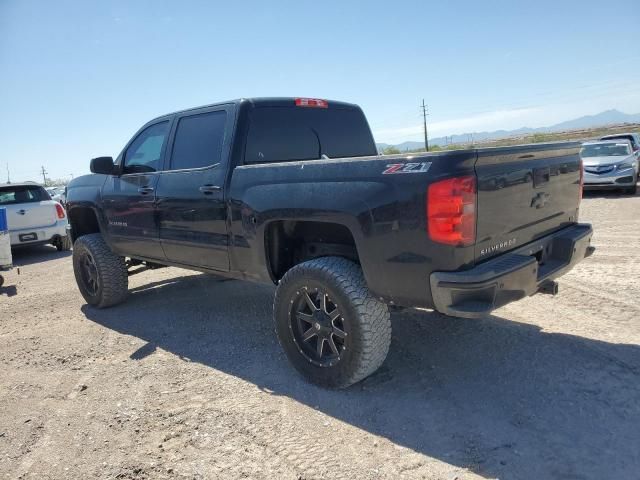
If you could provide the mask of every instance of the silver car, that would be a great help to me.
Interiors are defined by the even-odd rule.
[[[632,194],[636,194],[639,168],[637,157],[629,140],[625,139],[606,140],[587,142],[582,145],[581,153],[584,171],[584,189],[621,189]]]

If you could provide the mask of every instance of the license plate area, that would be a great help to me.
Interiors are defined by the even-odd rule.
[[[31,233],[19,234],[19,240],[22,242],[32,241],[37,240],[37,234],[34,232]]]

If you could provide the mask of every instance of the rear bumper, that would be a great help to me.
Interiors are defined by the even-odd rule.
[[[478,318],[488,315],[495,309],[535,293],[546,288],[550,281],[564,274],[584,258],[592,254],[594,250],[590,245],[592,227],[588,224],[577,224],[485,262],[469,270],[454,272],[435,272],[431,274],[430,280],[433,302],[436,310],[447,315],[468,318]]]
[[[12,230],[9,232],[10,236],[11,247],[16,247],[20,246],[46,244],[51,242],[54,238],[67,236],[66,226],[67,228],[67,220],[63,219],[50,226],[43,227],[29,228],[18,230]],[[36,237],[34,240],[24,240],[34,233]]]

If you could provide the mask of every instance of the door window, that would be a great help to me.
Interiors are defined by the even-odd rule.
[[[221,160],[226,120],[226,111],[217,111],[180,118],[175,136],[171,161],[171,170],[179,170],[206,167],[219,163]]]
[[[147,173],[157,171],[161,169],[161,158],[163,147],[165,143],[169,129],[169,122],[166,121],[149,126],[138,135],[126,150],[124,158],[124,173]]]

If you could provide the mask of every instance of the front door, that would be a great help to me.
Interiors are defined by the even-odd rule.
[[[121,175],[109,176],[103,187],[103,203],[109,237],[114,250],[127,256],[164,260],[164,253],[160,244],[155,205],[158,174],[162,170],[164,153],[170,128],[170,121],[164,121],[147,126],[136,136],[123,153],[121,160]]]
[[[168,261],[180,264],[224,271],[229,271],[227,213],[224,196],[224,186],[230,140],[230,107],[222,106],[191,112],[176,119],[168,169],[160,175],[156,194],[161,243]]]

